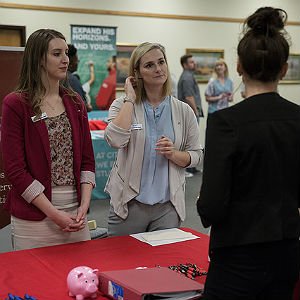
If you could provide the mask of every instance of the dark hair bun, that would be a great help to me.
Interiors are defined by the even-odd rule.
[[[283,30],[287,17],[287,15],[285,11],[281,9],[269,7],[260,8],[246,20],[246,24],[251,31],[252,29],[254,34],[272,36],[276,35],[279,31]]]

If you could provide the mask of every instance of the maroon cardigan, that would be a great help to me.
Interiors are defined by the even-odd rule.
[[[4,207],[15,217],[28,220],[41,220],[46,217],[44,213],[31,203],[29,203],[21,196],[26,189],[36,180],[43,184],[45,188],[44,192],[47,198],[51,201],[51,165],[50,146],[47,128],[43,119],[33,123],[31,117],[35,115],[32,110],[25,100],[25,95],[20,95],[15,93],[11,93],[4,98],[2,107],[1,138],[3,160],[5,173],[12,186],[7,196],[6,202]],[[80,177],[82,171],[86,171],[95,172],[95,163],[87,115],[83,101],[79,98],[72,99],[65,90],[61,90],[60,92],[72,129],[73,151],[73,167],[79,204],[81,200]]]

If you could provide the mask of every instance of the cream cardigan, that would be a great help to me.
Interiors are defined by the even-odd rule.
[[[115,100],[110,107],[108,119],[109,123],[105,131],[105,138],[109,145],[119,149],[117,157],[105,187],[105,192],[109,193],[114,211],[121,218],[126,219],[128,212],[127,203],[139,194],[144,151],[145,137],[145,124],[143,103],[134,104],[134,111],[132,117],[132,124],[139,124],[142,129],[134,129],[126,130],[117,126],[111,122],[117,115],[123,103],[123,97]],[[195,167],[203,157],[198,124],[195,115],[189,105],[171,96],[171,108],[175,137],[174,147],[178,150],[183,151],[188,151],[192,161],[188,167]],[[169,161],[169,170],[170,200],[174,206],[181,220],[185,220],[185,169]]]

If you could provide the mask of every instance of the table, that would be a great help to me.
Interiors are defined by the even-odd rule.
[[[101,271],[124,269],[130,269],[143,266],[150,267],[161,266],[165,267],[182,263],[193,263],[207,270],[208,266],[208,252],[209,236],[188,228],[181,228],[184,230],[193,233],[201,238],[198,239],[166,245],[154,247],[139,241],[129,236],[107,238],[76,243],[35,249],[10,252],[0,254],[0,299],[4,300],[7,296],[8,291],[22,297],[26,292],[40,300],[68,300],[72,299],[67,294],[66,278],[70,270],[76,266],[85,265],[93,268],[97,268]],[[300,282],[299,280],[294,295],[294,300],[299,300]],[[205,276],[196,278],[198,282],[205,283]],[[96,299],[101,300],[108,298],[101,295]]]
[[[143,266],[150,267],[176,265],[182,263],[193,263],[207,270],[208,264],[207,258],[209,237],[194,230],[185,228],[183,230],[191,232],[201,238],[198,239],[166,245],[153,247],[147,244],[141,242],[129,236],[107,238],[70,244],[4,253],[0,254],[0,300],[4,300],[8,292],[21,296],[27,293],[41,300],[51,300],[55,299],[64,300],[68,300],[73,299],[68,296],[66,281],[67,275],[71,269],[77,266],[84,265],[104,271],[122,269],[130,269]],[[205,283],[205,276],[196,278],[201,283]],[[96,299],[108,299],[102,295]]]
[[[104,192],[104,188],[114,162],[117,154],[117,149],[112,148],[108,144],[104,139],[104,131],[100,130],[91,131],[91,132],[95,161],[96,188],[93,189],[92,196],[92,200],[104,199],[108,199],[109,195]]]

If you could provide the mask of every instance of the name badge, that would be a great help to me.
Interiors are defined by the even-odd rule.
[[[132,130],[141,130],[143,128],[142,124],[132,124],[131,127]]]
[[[44,112],[39,116],[35,116],[31,117],[31,118],[33,122],[37,122],[44,119],[48,118],[47,114]]]

